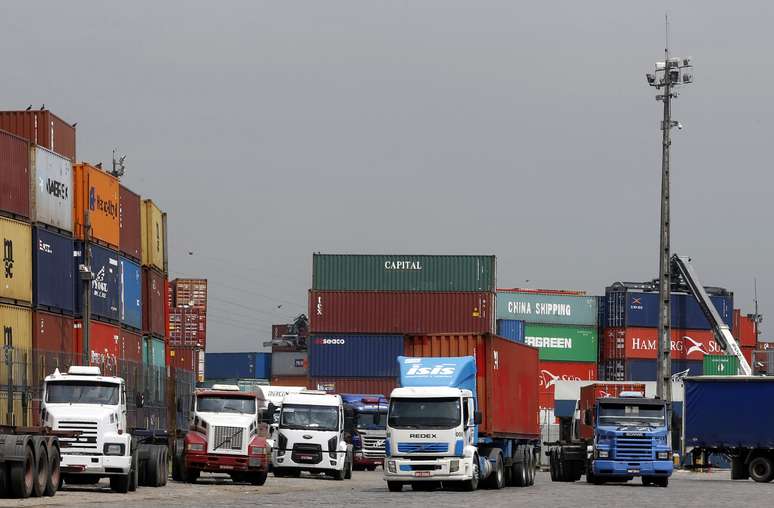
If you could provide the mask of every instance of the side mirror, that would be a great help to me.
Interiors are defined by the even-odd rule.
[[[475,411],[473,415],[473,421],[474,425],[480,425],[483,421],[482,417],[482,413],[479,411]]]
[[[135,404],[136,408],[142,408],[144,405],[144,394],[140,392],[137,392],[136,395],[135,400]]]

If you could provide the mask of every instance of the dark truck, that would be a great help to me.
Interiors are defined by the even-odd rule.
[[[375,470],[377,466],[383,466],[385,454],[386,424],[388,405],[386,397],[381,394],[341,394],[345,407],[345,414],[350,414],[352,419],[352,440],[354,459],[353,466],[355,470]]]

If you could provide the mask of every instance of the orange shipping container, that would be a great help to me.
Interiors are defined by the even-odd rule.
[[[309,382],[309,378],[306,376],[273,376],[271,379],[271,385],[276,386],[295,386],[302,387],[306,388]]]
[[[120,243],[119,205],[119,184],[116,178],[95,167],[85,163],[81,163],[73,165],[74,187],[74,234],[77,239],[84,239],[84,210],[89,210],[92,240],[118,250]]]

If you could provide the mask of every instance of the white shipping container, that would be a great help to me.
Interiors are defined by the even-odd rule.
[[[65,231],[71,232],[73,228],[73,186],[72,165],[71,161],[42,147],[33,145],[31,149],[31,166],[32,170],[30,183],[31,221],[50,225]]]
[[[308,367],[307,352],[273,352],[271,356],[271,372],[272,376],[302,376],[307,374]]]

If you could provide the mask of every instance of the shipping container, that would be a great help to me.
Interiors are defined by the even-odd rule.
[[[271,381],[271,386],[290,386],[307,387],[309,383],[309,378],[306,376],[272,376]]]
[[[29,145],[26,140],[10,133],[0,130],[0,176],[0,213],[20,218],[29,218],[31,214],[29,196],[30,175],[29,152]]]
[[[75,354],[74,343],[74,322],[73,317],[37,310],[32,312],[32,339],[33,373],[34,385],[38,387],[46,376],[52,374],[55,369],[69,366]]]
[[[2,266],[0,266],[0,300],[12,303],[32,303],[32,234],[30,224],[0,216],[0,239],[2,243]]]
[[[166,365],[166,347],[165,343],[162,339],[150,336],[143,336],[143,364],[163,369]]]
[[[328,335],[312,335],[308,341],[309,353],[309,377],[397,377],[399,373],[397,357],[403,354],[403,335],[363,335],[332,334]],[[291,355],[295,353],[277,353],[273,356]],[[281,371],[275,371],[278,375],[282,375]]]
[[[0,111],[0,129],[10,132],[27,140],[31,143],[39,145],[65,157],[72,161],[76,161],[76,131],[74,127],[49,111],[45,110],[28,111]]]
[[[165,269],[164,231],[163,227],[162,212],[150,199],[145,199],[141,205],[141,253],[142,265],[156,268],[163,273]]]
[[[536,324],[526,323],[525,328],[525,343],[540,349],[540,360],[551,361],[596,362],[598,350],[597,329],[592,327]]]
[[[120,252],[129,258],[135,261],[141,261],[141,200],[140,196],[122,185],[119,185],[119,223],[120,233],[119,238]]]
[[[524,321],[509,319],[497,319],[497,335],[507,339],[519,342],[524,342],[524,333],[525,325]]]
[[[272,327],[272,340],[280,339],[284,336],[289,334],[290,330],[290,324],[273,324]]]
[[[706,355],[703,359],[703,375],[708,376],[734,376],[739,374],[739,360],[736,356],[720,355]]]
[[[633,327],[654,328],[658,327],[659,299],[657,292],[645,292],[626,290],[626,288],[613,287],[607,289],[606,298],[606,327]],[[711,329],[710,324],[704,316],[695,298],[691,295],[680,293],[672,293],[671,298],[671,326],[675,328],[688,329]],[[710,297],[722,320],[732,327],[733,294],[724,295],[711,295]]]
[[[142,325],[142,278],[140,265],[123,257],[119,257],[121,279],[120,306],[120,320],[121,324],[136,329],[140,329]]]
[[[118,253],[112,250],[95,244],[90,244],[91,254],[91,269],[93,276],[91,283],[91,307],[92,315],[101,319],[118,322],[120,317],[119,311],[120,291],[120,266]],[[79,267],[84,261],[84,243],[76,240],[75,244],[74,267],[74,277],[76,281],[80,281]],[[81,285],[76,283],[74,303],[76,316],[82,315],[83,302]]]
[[[323,377],[319,378],[309,378],[307,388],[314,390],[322,390],[330,393],[343,394],[383,394],[388,398],[394,388],[398,387],[398,379],[395,377],[387,377],[383,378],[375,377]]]
[[[154,269],[142,267],[142,304],[143,308],[142,317],[142,330],[158,336],[163,337],[167,335],[165,316],[165,309],[166,305],[164,296],[164,287],[165,279],[162,273]]]
[[[204,375],[205,379],[245,378],[254,379],[267,379],[271,377],[271,369],[272,355],[267,353],[251,352],[219,353],[208,353],[205,354],[205,368]]]
[[[657,328],[630,328],[607,328],[604,333],[602,348],[604,359],[657,359],[659,337]],[[672,328],[671,349],[673,359],[696,360],[702,360],[705,355],[723,354],[723,350],[715,340],[712,330],[684,330]]]
[[[75,247],[73,239],[69,236],[38,227],[33,227],[33,304],[37,307],[72,315],[74,311],[74,300],[76,292],[76,282],[80,285],[72,266]]]
[[[121,354],[121,358],[126,361],[131,362],[138,365],[142,363],[142,347],[143,339],[141,335],[135,331],[124,327],[119,328],[119,339]]]
[[[271,357],[271,371],[272,375],[281,376],[306,376],[308,372],[308,356],[306,351],[300,351],[296,352],[272,352]]]
[[[537,323],[586,326],[596,326],[598,317],[598,299],[593,296],[561,295],[544,293],[543,290],[525,291],[497,290],[497,319],[522,320],[529,323]]]
[[[74,209],[73,221],[75,238],[83,240],[84,236],[84,212],[88,209],[91,228],[91,237],[92,241],[105,245],[118,251],[120,241],[119,208],[119,186],[117,178],[95,167],[85,163],[73,164],[74,188]]]
[[[31,310],[26,307],[12,305],[0,304],[0,327],[3,332],[2,345],[26,350],[30,350],[32,346],[31,321],[32,317]],[[0,384],[4,384],[4,378],[0,375]],[[0,361],[0,366],[4,363]]]
[[[734,336],[741,347],[752,347],[756,346],[757,340],[757,327],[754,315],[742,315],[740,309],[734,309],[733,314],[733,324],[732,331]]]
[[[192,372],[196,372],[198,368],[198,355],[200,354],[199,349],[195,348],[180,346],[175,346],[169,345],[169,355],[170,359],[169,366],[172,368],[181,369]]]
[[[88,362],[92,365],[96,365],[100,366],[103,375],[117,375],[119,362],[121,358],[121,353],[119,329],[117,325],[91,320],[90,322]],[[74,343],[73,349],[82,356],[84,350],[83,335],[83,321],[77,318],[74,322],[74,331],[73,335]]]
[[[346,255],[314,254],[313,259],[313,290],[336,291],[394,291],[409,292],[413,291],[454,292],[494,292],[495,286],[496,256],[399,255]]]
[[[31,169],[31,175],[28,184],[28,191],[31,201],[31,220],[35,223],[45,224],[66,232],[71,233],[73,229],[73,168],[70,160],[42,147],[32,145],[29,156]]]
[[[446,293],[394,292],[343,292],[311,291],[309,299],[310,332],[315,333],[391,333],[410,334],[435,333],[491,333],[494,326],[493,314],[494,294],[469,292]]]
[[[169,336],[170,344],[192,346],[196,346],[202,349],[206,349],[206,312],[200,309],[180,307],[170,308],[170,313]]]
[[[657,375],[657,364],[655,359],[631,359],[627,360],[610,360],[604,361],[601,365],[603,376],[607,381],[656,381]],[[703,369],[703,362],[694,360],[672,360],[672,374],[702,375]]]
[[[489,334],[476,335],[432,335],[407,337],[404,346],[405,356],[422,357],[473,356],[476,360],[476,381],[479,408],[483,416],[480,432],[495,437],[539,437],[538,400],[539,353],[536,348]],[[454,350],[457,354],[447,354]]]
[[[585,362],[562,362],[540,361],[538,381],[539,391],[539,405],[541,409],[554,409],[556,384],[559,381],[582,381],[595,380],[597,377],[597,364]]]
[[[207,306],[207,296],[208,290],[207,279],[181,279],[179,278],[174,281],[175,292],[174,290],[174,306],[180,307],[185,306],[198,309],[206,310]]]

